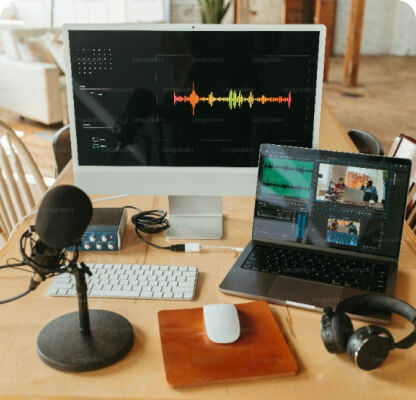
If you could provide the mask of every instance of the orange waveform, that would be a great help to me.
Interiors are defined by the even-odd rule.
[[[287,96],[268,97],[263,94],[261,96],[255,97],[251,91],[248,96],[244,96],[241,91],[230,89],[228,96],[222,97],[216,97],[212,91],[205,97],[199,96],[196,92],[194,83],[192,83],[192,92],[188,95],[178,96],[173,92],[173,102],[174,106],[179,102],[189,102],[192,108],[192,114],[194,117],[196,105],[200,102],[207,102],[212,107],[215,102],[224,102],[228,103],[230,111],[236,108],[241,108],[244,103],[247,103],[251,109],[255,102],[260,104],[273,103],[280,103],[278,104],[286,103],[289,109],[291,108],[292,98],[291,92],[289,92]]]

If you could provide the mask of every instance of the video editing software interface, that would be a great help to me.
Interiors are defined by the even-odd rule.
[[[116,166],[212,166],[257,167],[259,146],[263,142],[297,146],[312,147],[318,56],[319,32],[266,31],[79,31],[69,31],[69,38],[79,165]]]
[[[326,248],[330,247],[398,258],[404,217],[404,208],[407,194],[410,164],[409,160],[397,159],[388,159],[380,157],[317,150],[289,148],[265,145],[261,150],[253,230],[253,237],[273,240],[294,242]]]

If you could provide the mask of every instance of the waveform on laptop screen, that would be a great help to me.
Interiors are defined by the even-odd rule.
[[[313,162],[268,157],[264,157],[261,192],[265,194],[273,194],[275,195],[306,199],[310,197],[312,181]]]

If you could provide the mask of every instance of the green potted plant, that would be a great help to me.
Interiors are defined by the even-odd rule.
[[[202,22],[205,24],[219,24],[222,20],[227,12],[231,4],[231,0],[227,1],[223,0],[199,0],[200,11],[201,15]]]

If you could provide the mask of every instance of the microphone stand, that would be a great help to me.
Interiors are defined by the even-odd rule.
[[[79,314],[80,329],[82,334],[86,336],[90,336],[91,335],[89,314],[87,292],[88,290],[85,276],[87,273],[90,277],[92,274],[89,268],[83,263],[81,261],[80,265],[81,269],[76,267],[71,271],[75,278],[76,282],[76,288],[78,300]]]
[[[85,263],[76,264],[77,254],[68,264],[65,272],[71,273],[75,277],[78,305],[78,311],[65,314],[53,320],[42,329],[37,338],[37,351],[40,358],[48,365],[56,369],[66,371],[85,371],[94,370],[108,366],[118,361],[130,351],[134,341],[133,327],[127,319],[116,313],[105,310],[89,310],[88,304],[86,275],[91,275],[91,271]]]

